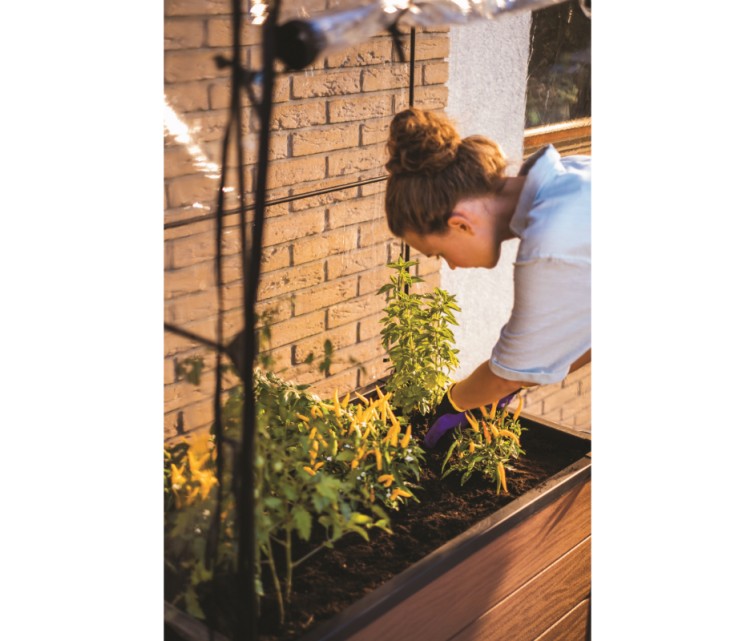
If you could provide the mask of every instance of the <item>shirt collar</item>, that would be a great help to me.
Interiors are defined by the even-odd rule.
[[[527,176],[513,216],[510,222],[510,228],[519,238],[528,225],[528,214],[536,198],[538,191],[545,181],[557,172],[557,166],[561,165],[560,160],[561,156],[554,146],[550,144],[543,147],[526,161],[522,166],[518,174],[520,176]]]

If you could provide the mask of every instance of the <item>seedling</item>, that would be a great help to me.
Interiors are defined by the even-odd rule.
[[[431,294],[419,294],[409,291],[414,284],[424,281],[421,277],[410,275],[410,269],[416,265],[417,261],[405,261],[401,257],[387,265],[396,272],[390,277],[390,282],[382,287],[378,293],[388,293],[385,315],[381,320],[383,327],[381,333],[383,345],[394,368],[386,383],[386,390],[393,394],[393,403],[403,416],[409,416],[415,413],[426,415],[439,403],[451,381],[449,374],[459,365],[451,325],[458,325],[454,312],[460,312],[454,296],[439,288],[435,288]]]

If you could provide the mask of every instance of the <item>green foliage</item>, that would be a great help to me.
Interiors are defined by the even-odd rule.
[[[368,539],[372,527],[390,531],[389,512],[413,496],[412,489],[420,474],[422,451],[411,436],[411,427],[403,425],[390,408],[388,395],[370,401],[361,397],[350,403],[348,396],[341,400],[335,395],[328,403],[307,391],[307,386],[295,385],[269,373],[254,370],[254,384],[257,425],[255,469],[256,538],[259,567],[258,594],[262,594],[264,583],[276,598],[282,623],[291,593],[294,569],[318,550],[332,545],[350,531]],[[206,452],[194,453],[192,446],[182,442],[166,454],[166,514],[167,532],[166,559],[180,567],[186,579],[182,605],[200,617],[198,591],[212,577],[202,562],[214,483],[205,476],[205,469],[212,469],[213,455]],[[224,434],[232,444],[240,442],[243,405],[242,386],[234,386],[227,396],[222,415]],[[233,499],[225,498],[221,544],[233,551]],[[313,541],[312,549],[300,558],[293,558],[294,540]],[[223,486],[230,487],[231,479],[229,470]]]
[[[481,418],[477,419],[471,412],[466,413],[471,424],[454,430],[453,441],[448,450],[442,466],[443,478],[454,472],[461,473],[460,482],[463,486],[473,473],[477,473],[496,485],[497,494],[501,491],[508,495],[506,480],[506,469],[513,469],[509,462],[525,453],[520,446],[520,437],[523,429],[518,420],[522,401],[513,415],[509,415],[506,409],[499,410],[494,403],[490,409],[480,408]]]
[[[460,310],[455,301],[455,297],[437,287],[429,294],[418,294],[410,291],[411,287],[424,279],[410,274],[410,270],[417,262],[400,259],[387,265],[395,270],[388,283],[381,288],[378,293],[388,293],[385,315],[381,320],[383,327],[381,333],[383,345],[387,352],[393,368],[385,389],[393,394],[393,403],[405,417],[416,411],[425,416],[438,404],[451,381],[449,375],[458,364],[457,354],[459,350],[453,348],[454,338],[450,325],[458,325],[454,314]]]

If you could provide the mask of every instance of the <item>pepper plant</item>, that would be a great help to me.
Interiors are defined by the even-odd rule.
[[[451,381],[449,375],[459,364],[457,356],[458,350],[454,348],[454,336],[450,326],[458,324],[454,313],[460,311],[454,296],[437,287],[430,294],[420,294],[410,291],[413,285],[424,281],[421,277],[411,275],[410,270],[418,261],[406,261],[400,257],[387,265],[395,271],[388,283],[379,289],[379,294],[387,293],[387,305],[384,310],[385,315],[381,320],[383,327],[381,333],[383,346],[387,352],[393,368],[386,384],[386,390],[393,394],[393,403],[403,416],[409,416],[415,412],[425,416],[439,403]]]
[[[466,413],[470,425],[454,429],[452,441],[442,465],[442,478],[454,472],[461,473],[460,482],[463,486],[473,473],[478,473],[495,485],[497,493],[509,494],[506,478],[506,470],[511,469],[510,461],[525,453],[520,444],[520,438],[524,428],[520,425],[519,418],[524,399],[520,395],[517,408],[511,416],[506,408],[498,409],[495,403],[488,409],[480,407],[480,419],[470,412]]]
[[[269,593],[277,603],[280,623],[284,622],[296,568],[321,549],[332,546],[342,536],[353,531],[368,540],[372,527],[390,531],[389,512],[413,496],[413,483],[419,479],[423,452],[416,443],[409,426],[396,417],[389,403],[390,395],[378,391],[378,398],[369,400],[359,395],[351,403],[349,395],[325,401],[307,391],[307,386],[295,385],[269,373],[254,370],[257,423],[255,514],[258,571],[257,596]],[[177,558],[186,579],[181,604],[191,613],[204,619],[198,595],[204,583],[213,579],[210,571],[201,563],[217,480],[213,475],[214,456],[202,451],[194,452],[189,444],[181,443],[166,453],[167,558]],[[234,386],[228,393],[222,416],[224,435],[231,447],[240,439],[243,402],[241,386]],[[233,497],[227,496],[222,511],[221,546],[233,550]],[[313,543],[299,558],[294,558],[295,540]],[[229,488],[233,478],[223,482]]]

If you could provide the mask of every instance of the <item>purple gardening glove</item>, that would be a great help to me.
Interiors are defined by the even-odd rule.
[[[442,400],[436,408],[431,419],[431,427],[426,434],[424,438],[423,445],[426,449],[433,449],[445,434],[456,427],[470,424],[464,412],[454,405],[450,397],[450,392],[453,386],[452,384],[447,390]],[[497,403],[497,408],[501,409],[507,406],[520,390],[518,390],[501,399]]]

